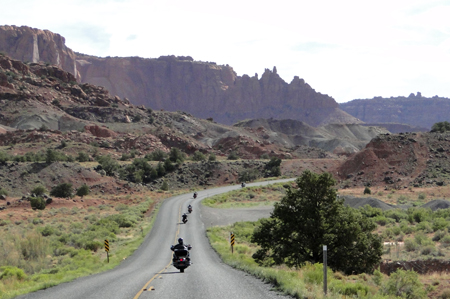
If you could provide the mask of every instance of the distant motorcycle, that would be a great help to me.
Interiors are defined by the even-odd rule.
[[[182,221],[185,225],[186,224],[188,220],[187,219],[187,214],[183,214],[182,217]]]
[[[197,192],[194,192],[193,197],[195,200],[197,197]]]
[[[241,185],[242,189],[243,188],[246,186],[245,182],[242,182]]]
[[[188,212],[191,213],[192,213],[192,207],[190,204],[188,207]]]

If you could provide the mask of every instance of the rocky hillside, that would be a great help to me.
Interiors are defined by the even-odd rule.
[[[388,134],[380,135],[375,138],[367,145],[365,149],[353,155],[335,170],[341,181],[342,186],[385,186],[395,189],[411,187],[419,187],[436,185],[441,186],[450,183],[450,163],[447,158],[450,152],[450,133],[403,133],[394,135]]]
[[[0,50],[15,59],[36,63],[40,61],[56,65],[73,74],[77,82],[88,83],[105,87],[108,91],[122,98],[128,98],[134,105],[144,105],[155,110],[184,111],[201,118],[211,118],[220,123],[231,124],[243,119],[256,118],[296,119],[313,126],[324,125],[330,123],[362,123],[359,120],[340,110],[335,100],[329,96],[316,92],[302,79],[295,77],[289,84],[279,77],[275,67],[271,70],[266,69],[261,76],[255,75],[251,77],[247,75],[238,76],[230,66],[207,62],[195,61],[189,56],[184,57],[166,56],[155,59],[147,59],[136,57],[121,58],[117,57],[100,58],[76,53],[66,47],[62,36],[46,30],[40,30],[27,27],[0,26]]]
[[[368,99],[364,100],[360,99],[340,104],[339,108],[368,124],[376,124],[381,125],[385,122],[387,127],[391,132],[411,132],[426,131],[430,130],[433,124],[444,121],[449,121],[450,109],[450,99],[436,96],[429,98],[424,97],[419,93],[415,94],[411,94],[407,97],[396,97],[386,98],[376,97],[372,99]],[[411,126],[411,128],[400,127],[398,124],[402,124]],[[397,124],[398,128],[395,128],[395,124]]]
[[[294,120],[256,119],[237,123],[234,127],[242,127],[253,128],[259,135],[263,139],[279,144],[283,144],[288,147],[303,146],[319,148],[325,151],[333,152],[336,154],[349,154],[357,152],[365,147],[370,140],[380,134],[389,133],[386,129],[379,127],[374,127],[364,126],[357,124],[329,124],[317,127],[310,126],[300,121]]]

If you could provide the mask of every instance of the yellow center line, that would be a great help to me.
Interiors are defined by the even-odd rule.
[[[166,266],[160,271],[151,278],[140,290],[134,297],[133,299],[136,299],[140,297],[140,296],[147,287],[158,275],[167,270],[168,266],[169,267],[172,262],[171,260],[170,260],[167,266]],[[180,225],[178,225],[178,228],[175,236],[175,240],[174,243],[176,243],[179,233],[180,229]],[[180,219],[181,215],[181,206],[180,204],[178,219]]]

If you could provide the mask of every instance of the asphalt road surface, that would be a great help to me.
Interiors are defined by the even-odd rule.
[[[114,269],[98,274],[85,277],[44,290],[17,297],[17,298],[78,299],[90,298],[97,299],[124,298],[136,299],[155,298],[161,299],[168,298],[194,298],[198,299],[223,298],[288,298],[273,290],[273,286],[243,272],[234,269],[223,263],[210,245],[205,233],[205,226],[200,215],[200,201],[206,197],[241,188],[237,185],[206,190],[198,192],[198,198],[194,200],[192,194],[186,194],[166,199],[161,206],[151,232],[147,235],[142,245],[133,254]],[[182,273],[171,265],[172,252],[169,247],[174,244],[179,237],[183,238],[187,244],[192,244],[191,257],[192,265]],[[193,213],[188,215],[188,221],[185,225],[181,223],[181,214],[186,213],[188,204],[193,205]],[[264,185],[280,181],[247,184],[247,186]]]

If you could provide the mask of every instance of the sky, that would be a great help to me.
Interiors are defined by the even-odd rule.
[[[260,74],[276,66],[278,74],[289,84],[296,75],[302,78],[316,91],[331,96],[339,103],[376,97],[406,96],[419,92],[426,97],[450,97],[450,0],[339,0],[282,0],[272,1],[234,0],[222,1],[200,0],[77,0],[0,0],[0,25],[28,26],[40,29],[46,29],[65,37],[67,46],[76,52],[103,57],[107,56],[156,58],[164,55],[191,56],[196,60],[215,62],[220,65],[231,65],[238,76]]]

